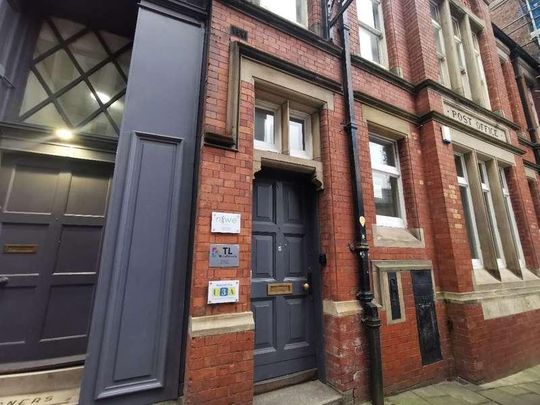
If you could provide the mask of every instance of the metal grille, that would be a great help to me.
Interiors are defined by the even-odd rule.
[[[109,32],[92,30],[72,21],[56,18],[47,18],[43,23],[36,43],[33,59],[19,115],[21,122],[58,128],[67,127],[79,132],[105,136],[118,136],[123,110],[132,45],[132,40]]]

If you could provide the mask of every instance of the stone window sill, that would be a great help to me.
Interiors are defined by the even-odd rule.
[[[423,234],[423,228],[418,228],[410,229],[379,226],[375,224],[373,227],[374,243],[375,247],[388,247],[411,248],[424,248],[425,244]]]

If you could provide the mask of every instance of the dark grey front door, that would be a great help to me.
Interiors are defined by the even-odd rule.
[[[113,165],[100,164],[43,156],[5,154],[2,158],[0,176],[0,364],[66,357],[85,353],[94,291],[96,281],[101,237]]]
[[[316,299],[319,286],[313,285],[317,280],[314,243],[314,193],[303,178],[287,174],[257,175],[254,185],[253,200],[252,269],[252,308],[255,319],[255,382],[310,369],[316,368],[315,305],[321,305]]]

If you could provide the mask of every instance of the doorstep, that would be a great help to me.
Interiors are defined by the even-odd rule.
[[[59,405],[77,405],[79,396],[79,388],[72,388],[74,389],[52,391],[8,396],[0,396],[0,405],[27,405],[36,404]]]
[[[335,390],[319,381],[308,382],[257,395],[254,398],[253,405],[281,405],[285,404],[304,405],[339,405],[343,404],[343,397]]]
[[[0,405],[24,405],[45,403],[49,405],[66,404],[76,404],[77,402],[83,367],[80,366],[76,367],[72,367],[41,371],[0,375]]]

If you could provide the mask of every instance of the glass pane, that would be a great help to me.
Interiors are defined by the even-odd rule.
[[[380,141],[374,140],[370,140],[370,156],[372,164],[392,166],[392,167],[396,167],[394,147],[393,143],[385,143]]]
[[[442,37],[441,30],[439,27],[433,26],[434,36],[435,36],[436,48],[438,54],[440,55],[444,55],[444,50],[442,41]]]
[[[476,244],[475,230],[473,220],[471,209],[468,199],[467,194],[467,188],[464,186],[460,186],[460,190],[461,200],[465,218],[464,219],[467,232],[468,240],[472,258],[475,259],[480,259],[478,252],[478,248]]]
[[[292,0],[260,0],[260,6],[265,8],[282,17],[291,21],[300,23],[297,13],[297,2]]]
[[[85,82],[82,82],[57,99],[68,118],[76,125],[77,125],[84,120],[99,108],[99,106],[94,96],[90,91]]]
[[[39,82],[34,74],[30,72],[26,85],[25,92],[20,111],[20,115],[22,115],[29,110],[47,98],[47,94]]]
[[[289,122],[289,146],[291,150],[298,151],[305,151],[305,142],[304,125],[304,121],[299,119],[295,119],[291,118]]]
[[[274,136],[274,121],[275,117],[273,112],[258,108],[256,108],[255,113],[255,139],[259,141],[274,145],[275,141]]]
[[[103,67],[89,77],[90,82],[96,91],[102,103],[106,103],[126,87],[126,84],[116,67],[113,63],[109,63]]]
[[[34,58],[44,53],[58,44],[58,40],[50,27],[46,21],[42,25],[36,44],[34,54]]]
[[[398,182],[397,178],[380,172],[373,172],[373,180],[374,192],[376,211],[376,215],[380,215],[394,217],[400,217],[399,200],[399,195]]]
[[[111,104],[107,111],[108,111],[111,116],[118,127],[120,127],[124,108],[124,103],[125,95],[118,100]]]
[[[360,29],[360,52],[362,57],[377,63],[381,63],[380,62],[379,37],[376,35],[364,29]]]
[[[87,71],[105,59],[108,55],[106,51],[103,47],[94,33],[88,33],[77,40],[68,47],[70,49],[78,63],[84,71]]]
[[[373,28],[380,29],[378,10],[378,4],[370,0],[358,0],[357,3],[357,9],[358,19],[363,23]]]
[[[460,157],[460,156],[455,155],[454,158],[457,175],[459,177],[465,178],[464,171],[462,164],[462,161]]]
[[[436,21],[440,23],[439,10],[437,4],[430,2],[430,8],[431,18]]]
[[[81,132],[92,133],[92,134],[108,136],[117,136],[117,133],[104,113],[101,113],[95,118],[87,124],[80,128]]]
[[[45,82],[53,92],[56,92],[75,80],[79,77],[79,73],[64,50],[59,50],[36,65],[36,68],[43,78]]]
[[[116,35],[105,31],[101,31],[99,32],[101,36],[105,41],[110,51],[114,52],[113,53],[117,51],[126,45],[130,42],[130,39],[122,36]]]
[[[28,118],[24,120],[24,122],[34,124],[48,126],[56,128],[66,127],[66,124],[63,120],[53,104],[48,104],[43,108],[39,110]]]
[[[82,30],[84,26],[73,21],[59,18],[52,18],[52,20],[63,39],[67,39],[71,37],[75,34]]]
[[[461,39],[460,27],[459,26],[457,19],[453,18],[452,22],[453,26],[454,35],[458,38]]]
[[[478,164],[478,171],[479,169],[481,183],[488,185],[487,181],[485,177],[485,171],[483,170],[483,166],[482,164]]]
[[[494,239],[495,251],[497,259],[503,258],[499,241],[498,229],[494,215],[495,215],[491,201],[489,192],[484,192],[484,201],[488,211],[488,216],[490,231]]]
[[[129,73],[129,68],[132,50],[131,52],[131,49],[121,54],[117,59],[118,63],[122,69],[123,72],[127,77]]]

